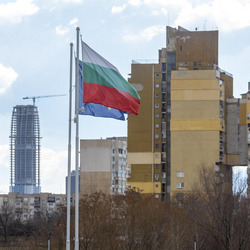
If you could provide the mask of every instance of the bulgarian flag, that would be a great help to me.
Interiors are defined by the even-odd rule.
[[[87,44],[82,41],[83,63],[83,103],[92,103],[101,104],[108,107],[123,111],[129,113],[138,114],[140,105],[140,97],[134,87],[122,77],[116,67],[115,67],[100,55],[89,47]]]

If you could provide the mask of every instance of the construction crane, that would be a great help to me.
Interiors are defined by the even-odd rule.
[[[33,100],[33,104],[35,107],[35,99],[42,98],[56,97],[61,96],[66,96],[66,94],[61,94],[57,95],[54,95],[40,96],[27,97],[23,97],[23,99],[32,99]]]

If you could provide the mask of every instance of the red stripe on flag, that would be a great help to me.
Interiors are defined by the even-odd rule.
[[[84,86],[83,93],[83,102],[86,103],[91,103],[101,104],[108,107],[117,109],[125,112],[132,113],[137,115],[139,113],[140,101],[140,100],[132,96],[128,93],[124,91],[118,90],[114,88],[98,84],[88,83],[84,82],[83,85]]]

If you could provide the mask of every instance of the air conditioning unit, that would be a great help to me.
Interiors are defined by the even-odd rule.
[[[161,176],[163,177],[161,178],[166,178],[166,173],[164,172],[162,172]]]

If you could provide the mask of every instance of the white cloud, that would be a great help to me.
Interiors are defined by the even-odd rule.
[[[20,23],[25,17],[30,16],[35,14],[39,11],[39,7],[35,4],[33,2],[35,1],[31,0],[16,0],[15,2],[11,2],[4,4],[0,4],[0,20],[3,21],[11,22],[16,23]]]
[[[9,166],[9,149],[10,151],[9,145],[0,145],[0,159],[1,167],[5,167],[8,168]]]
[[[126,4],[121,5],[123,6],[113,6],[111,10],[111,13],[115,14],[120,13],[124,11],[126,7]]]
[[[10,88],[14,81],[17,79],[18,75],[11,67],[6,67],[0,63],[0,94],[2,94],[9,88]]]
[[[169,14],[168,13],[168,12],[165,8],[161,8],[161,13],[165,15]]]
[[[124,35],[123,39],[127,42],[145,41],[149,41],[153,39],[154,37],[158,35],[166,32],[165,30],[165,26],[161,25],[157,25],[155,26],[151,26],[146,28],[140,32],[135,34],[128,34]]]
[[[141,0],[129,0],[128,3],[130,5],[138,7],[139,6],[142,4]]]
[[[242,29],[250,26],[250,0],[182,0],[175,1],[169,0],[128,0],[128,4],[132,7],[142,6],[146,8],[150,9],[151,14],[157,16],[164,14],[171,13],[170,16],[173,21],[174,26],[193,27],[197,27],[207,25],[209,29],[213,29],[217,28],[222,31],[230,31]]]
[[[60,25],[56,27],[56,34],[62,36],[68,33],[70,30],[68,27],[62,27],[62,25]]]
[[[9,154],[10,150],[9,145],[0,145],[0,166],[1,170],[0,181],[0,193],[5,193],[5,194],[9,192],[9,182],[10,170],[9,166],[10,162],[9,159],[10,155]]]
[[[84,0],[63,0],[63,2],[68,3],[77,3],[78,4],[83,3]]]
[[[56,151],[52,149],[43,147],[41,151],[41,186],[42,192],[63,193],[65,193],[65,178],[67,174],[68,152],[66,151]]]
[[[75,4],[73,3],[80,4],[84,2],[84,0],[51,0],[55,3],[60,3],[58,4],[63,3],[72,3]]]
[[[164,8],[159,9],[161,10],[154,10],[150,13],[154,16],[165,15],[169,14],[168,13],[168,11]]]
[[[78,21],[78,20],[79,19],[75,18],[71,20],[69,24],[72,25],[76,24]]]
[[[177,18],[175,21],[175,25],[181,25],[185,26],[194,25],[200,20],[212,22],[215,22],[218,26],[219,30],[225,31],[229,31],[241,29],[250,26],[250,14],[249,16],[250,8],[250,2],[239,0],[232,0],[228,1],[222,0],[215,0],[203,3],[195,5],[189,3],[184,6],[186,7],[181,9]]]

